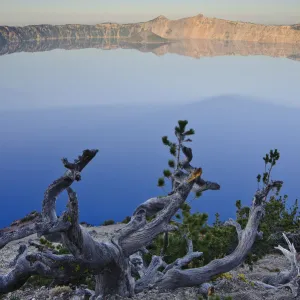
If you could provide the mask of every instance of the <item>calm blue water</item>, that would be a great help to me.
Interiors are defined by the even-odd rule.
[[[97,225],[108,219],[120,221],[132,213],[137,205],[151,197],[165,193],[155,185],[170,157],[167,150],[161,142],[161,135],[171,135],[178,119],[188,119],[190,125],[197,132],[193,139],[194,160],[193,165],[203,167],[203,178],[221,183],[221,191],[206,191],[202,198],[193,202],[193,210],[210,213],[212,221],[216,212],[220,213],[222,219],[235,216],[235,201],[241,199],[245,204],[249,204],[256,189],[256,175],[264,170],[262,156],[272,148],[278,148],[281,154],[280,162],[274,171],[274,178],[285,180],[283,192],[289,195],[290,203],[300,196],[299,182],[300,174],[300,109],[299,86],[300,62],[287,59],[258,56],[241,57],[237,56],[194,59],[173,54],[162,56],[130,50],[105,51],[94,49],[68,51],[57,50],[43,53],[17,53],[0,57],[0,193],[1,199],[0,228],[34,210],[40,210],[44,191],[50,183],[65,171],[59,159],[66,157],[73,159],[84,149],[97,147],[100,151],[92,163],[83,172],[82,181],[73,185],[79,196],[81,220]],[[64,194],[57,201],[58,213],[63,212],[66,202],[66,195]]]

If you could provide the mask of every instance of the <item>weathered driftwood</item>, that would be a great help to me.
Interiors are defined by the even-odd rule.
[[[205,266],[198,268],[184,270],[178,269],[172,269],[165,274],[156,284],[160,290],[173,289],[180,287],[196,286],[209,281],[213,276],[230,271],[242,263],[246,256],[250,251],[258,233],[258,226],[264,213],[264,205],[268,194],[273,188],[277,188],[282,185],[282,181],[274,181],[265,186],[263,189],[256,192],[250,213],[247,225],[243,230],[235,223],[231,222],[227,225],[233,225],[236,227],[239,238],[239,242],[235,250],[229,255],[221,259],[214,260]]]
[[[7,244],[12,241],[21,239],[31,235],[37,233],[37,230],[36,223],[32,223],[34,224],[31,224],[22,228],[17,228],[19,229],[8,232],[5,232],[1,234],[0,235],[0,249],[2,249]]]
[[[289,250],[284,248],[280,245],[274,248],[280,250],[290,263],[290,270],[282,271],[274,275],[269,275],[264,277],[261,282],[259,281],[254,281],[255,284],[272,290],[275,292],[280,289],[287,287],[291,289],[293,296],[296,297],[300,295],[300,260],[299,255],[296,251],[294,245],[289,240],[285,233],[283,233],[283,237],[288,246]]]
[[[107,295],[117,294],[123,296],[132,296],[136,293],[149,288],[158,288],[159,290],[174,289],[181,287],[197,286],[207,282],[215,275],[229,271],[237,266],[243,261],[250,250],[258,233],[258,226],[264,212],[264,204],[269,192],[283,183],[278,181],[271,182],[261,190],[256,192],[246,227],[242,230],[238,224],[232,221],[227,224],[236,227],[239,239],[239,243],[234,252],[224,258],[215,260],[200,268],[181,270],[183,266],[188,264],[193,258],[201,256],[202,252],[193,252],[192,242],[187,240],[188,248],[186,256],[177,260],[170,265],[166,265],[162,257],[154,256],[148,268],[143,264],[137,265],[133,259],[143,252],[148,245],[160,234],[178,229],[174,226],[170,226],[171,219],[186,200],[191,191],[219,190],[220,186],[216,183],[210,182],[198,177],[192,180],[187,180],[196,169],[190,165],[192,158],[192,149],[182,146],[182,151],[186,158],[181,164],[183,170],[177,170],[172,175],[174,186],[173,192],[164,197],[151,198],[139,206],[134,212],[129,223],[115,233],[109,242],[97,242],[92,237],[78,222],[78,202],[76,194],[70,187],[75,180],[80,180],[83,168],[95,157],[97,150],[85,150],[82,155],[73,164],[63,159],[67,172],[49,186],[45,193],[42,212],[42,223],[36,225],[39,235],[45,235],[49,237],[59,238],[71,254],[67,255],[58,255],[48,251],[41,252],[34,254],[28,254],[24,245],[15,261],[13,270],[7,274],[0,276],[0,293],[6,293],[20,287],[32,275],[37,274],[53,278],[70,278],[78,276],[79,270],[87,270],[95,275],[96,283],[95,297],[101,298]],[[58,218],[56,214],[55,205],[57,197],[64,190],[68,193],[69,199],[66,211]],[[135,282],[133,277],[134,273],[141,277]],[[147,221],[146,216],[155,216],[153,220]],[[159,271],[159,267],[164,267],[163,272]]]
[[[267,239],[269,240],[279,245],[280,245],[284,246],[286,242],[285,241],[283,234],[284,233],[288,239],[292,242],[295,248],[299,253],[300,249],[300,232],[289,232],[279,231],[275,233],[270,235],[271,236]]]
[[[42,222],[36,222],[9,232],[6,232],[0,235],[0,249],[4,247],[8,243],[15,240],[18,240],[36,233],[40,236],[48,233],[52,233],[52,235],[48,234],[47,238],[58,241],[60,239],[60,235],[53,234],[53,232],[59,232],[65,229],[60,227],[68,226],[68,223],[62,222],[62,218],[58,220],[56,213],[56,200],[60,193],[64,191],[68,186],[69,188],[74,181],[79,181],[81,178],[81,172],[86,166],[95,156],[99,150],[84,150],[82,155],[77,158],[73,163],[69,163],[65,157],[62,161],[67,170],[65,174],[55,181],[46,189],[42,206]]]
[[[295,277],[295,278],[291,280],[291,282],[284,284],[280,284],[282,285],[275,286],[265,283],[261,281],[252,281],[254,284],[255,285],[263,287],[266,289],[271,290],[274,294],[275,295],[277,291],[281,289],[290,288],[291,291],[294,298],[296,298],[300,293],[299,294],[300,279],[297,277]]]

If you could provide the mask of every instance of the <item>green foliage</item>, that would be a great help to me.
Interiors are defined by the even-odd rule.
[[[179,127],[176,126],[175,129],[178,128],[180,133],[183,133],[185,130],[185,128],[188,123],[188,121],[186,120],[179,120],[178,123]]]
[[[261,179],[261,174],[258,174],[257,177],[257,182],[260,183]]]
[[[276,164],[280,157],[280,154],[277,149],[273,150],[270,150],[263,158],[263,159],[265,163],[265,169],[263,174],[258,174],[257,177],[257,181],[259,185],[261,182],[261,180],[265,187],[270,181],[271,177],[270,177],[272,169]],[[278,189],[278,193],[279,191],[281,189]],[[261,179],[262,177],[262,181]]]
[[[274,247],[278,245],[278,241],[271,239],[270,240],[270,236],[278,233],[281,235],[282,232],[297,232],[300,225],[299,217],[300,217],[298,202],[296,199],[294,203],[289,209],[287,206],[288,195],[281,196],[275,195],[277,196],[272,196],[265,206],[265,214],[263,218],[259,227],[259,230],[263,232],[263,238],[260,240],[256,239],[251,252],[247,257],[245,262],[251,266],[256,261],[261,258],[266,254],[274,252]],[[250,207],[244,206],[246,207],[239,206],[237,213],[237,220],[243,228],[247,222],[250,210]]]
[[[166,168],[163,172],[164,176],[168,178],[172,175],[171,171],[167,169]]]
[[[152,254],[159,255],[162,249],[165,249],[165,262],[170,263],[186,254],[186,240],[182,237],[185,235],[192,239],[195,251],[207,252],[200,259],[196,259],[190,263],[188,267],[196,267],[208,262],[216,257],[221,257],[227,252],[229,242],[233,235],[234,230],[231,228],[215,228],[207,225],[208,216],[207,214],[191,213],[191,207],[185,202],[175,216],[177,221],[176,225],[179,226],[179,231],[170,233],[168,235],[168,240],[166,241],[164,234],[159,235],[154,241],[150,247]],[[180,164],[180,154],[185,142],[191,142],[191,140],[185,138],[196,133],[193,129],[186,129],[188,121],[179,119],[178,124],[175,128],[175,135],[177,139],[176,143],[171,142],[167,136],[162,137],[162,141],[164,145],[168,146],[171,154],[176,157],[176,162],[172,159],[168,161],[169,167],[177,170],[182,168]],[[165,178],[171,178],[172,174],[170,170],[164,170],[163,173]],[[165,179],[162,177],[158,179],[158,186],[160,187],[165,186]],[[198,198],[202,195],[201,192],[196,192],[194,198],[194,199]],[[176,220],[172,220],[171,223],[175,221]],[[168,246],[166,249],[166,242]],[[150,260],[150,254],[148,258]],[[204,249],[208,251],[203,251]]]
[[[163,136],[162,139],[163,144],[167,146],[170,146],[171,144],[171,142],[169,141],[167,136]]]
[[[75,271],[78,272],[80,271],[80,265],[77,264],[75,267]]]
[[[200,198],[202,196],[202,192],[198,191],[196,192],[195,193],[195,198]]]
[[[39,241],[40,241],[40,243],[49,249],[54,250],[56,250],[59,255],[67,254],[71,253],[67,250],[69,249],[64,248],[61,244],[58,244],[56,247],[54,244],[42,237],[41,237]]]
[[[218,295],[212,295],[214,296],[209,296],[209,298],[207,299],[212,300],[221,300],[221,297]]]
[[[215,227],[207,225],[208,215],[204,213],[202,214],[197,212],[192,214],[191,211],[191,207],[185,202],[181,207],[181,211],[174,216],[177,220],[176,226],[179,226],[179,231],[169,233],[168,247],[165,253],[165,260],[168,264],[174,261],[179,257],[183,257],[186,253],[186,248],[187,246],[186,241],[183,237],[184,233],[193,241],[194,251],[199,251],[204,252],[203,256],[198,259],[193,260],[188,267],[198,267],[203,265],[215,258],[223,257],[228,250],[230,243],[234,236],[234,232],[233,228],[227,227]],[[159,255],[164,245],[164,235],[160,234],[154,241],[149,249],[153,255]]]
[[[63,246],[59,244],[56,246],[56,250],[57,250],[59,255],[68,254],[70,254],[69,250],[63,247]]]
[[[88,287],[88,289],[93,290],[95,290],[95,281],[94,276],[90,275],[90,276],[85,277],[85,283]]]
[[[26,285],[27,286],[32,286],[33,288],[37,288],[43,286],[47,286],[54,280],[49,278],[48,278],[40,276],[41,275],[33,275],[27,280]]]
[[[220,215],[221,214],[217,213],[215,215],[215,222],[212,224],[217,227],[218,227],[222,225],[222,222],[220,220]]]
[[[121,222],[125,224],[126,224],[130,222],[131,218],[132,217],[128,216]]]
[[[72,281],[66,281],[61,284],[68,284],[70,283],[75,286],[86,285],[87,285],[89,289],[94,290],[95,290],[95,277],[93,274],[92,275],[88,269],[82,271],[79,265],[75,265],[74,268],[75,272],[77,272],[79,277],[76,278],[71,280]]]
[[[107,220],[103,222],[102,226],[106,226],[115,224],[115,221],[111,219],[109,220]]]
[[[187,268],[194,267],[198,267],[206,264],[215,259],[221,258],[233,252],[238,243],[238,238],[234,226],[224,226],[224,222],[221,221],[219,213],[216,213],[214,222],[212,226],[207,225],[208,215],[204,213],[191,213],[191,207],[186,203],[184,203],[171,222],[176,223],[180,230],[168,234],[167,245],[164,234],[159,235],[149,247],[151,254],[148,254],[146,260],[150,261],[151,255],[160,255],[162,249],[165,249],[164,254],[166,263],[170,263],[186,254],[186,241],[183,237],[184,235],[193,241],[194,251],[202,251],[203,255],[189,264]],[[265,203],[265,214],[258,229],[263,232],[263,236],[262,240],[256,239],[251,252],[247,257],[245,262],[251,266],[258,259],[273,250],[275,245],[269,237],[273,234],[279,231],[296,231],[300,224],[299,218],[298,205],[297,200],[289,211],[286,206],[287,196],[283,197],[279,196],[280,188],[277,189],[276,196],[271,197],[269,201]],[[171,142],[166,135],[162,139],[164,145],[168,146],[171,154],[175,156],[176,160],[168,160],[168,166],[176,170],[181,169],[180,160],[180,154],[185,142],[191,142],[186,137],[195,133],[193,129],[185,130],[188,123],[186,120],[179,120],[178,124],[175,128],[176,143]],[[263,157],[264,163],[264,172],[256,177],[259,189],[263,188],[271,182],[271,172],[273,168],[277,163],[280,157],[278,150],[271,150]],[[250,206],[243,206],[240,199],[236,203],[236,220],[241,226],[243,230],[247,223],[250,212]],[[165,185],[165,179],[162,177],[158,179],[158,186],[161,187]],[[164,177],[172,179],[170,170],[164,170]],[[196,193],[194,198],[199,198],[202,193]]]
[[[202,259],[204,265],[215,259],[222,258],[227,255],[231,252],[232,245],[235,241],[235,232],[234,228],[226,226],[207,226],[206,231],[202,238],[200,242],[200,248],[203,253]],[[215,223],[219,221],[216,219]]]
[[[42,245],[46,245],[48,241],[44,238],[42,237],[40,238],[40,242]]]
[[[191,142],[191,140],[189,139],[185,139],[187,135],[188,136],[195,134],[195,133],[194,129],[190,129],[186,131],[186,126],[189,122],[186,120],[179,120],[178,122],[178,126],[175,126],[175,134],[177,138],[177,143],[174,143],[169,140],[167,136],[163,136],[162,139],[163,144],[169,147],[169,153],[175,157],[176,157],[177,161],[176,164],[174,160],[169,160],[168,165],[172,168],[178,168],[179,166],[180,152],[184,142]]]
[[[191,213],[191,207],[185,202],[173,219],[171,223],[176,220],[176,224],[179,228],[179,231],[169,233],[168,242],[168,247],[165,252],[165,260],[168,264],[174,261],[179,257],[183,257],[186,253],[186,242],[182,235],[186,234],[193,241],[194,251],[199,251],[203,252],[203,256],[195,260],[187,266],[188,268],[202,266],[217,258],[221,258],[231,253],[236,248],[238,241],[235,228],[231,226],[222,226],[225,224],[220,219],[220,214],[216,212],[214,224],[211,226],[207,224],[208,215],[199,213]],[[263,232],[263,236],[262,240],[256,239],[251,252],[247,257],[245,262],[251,267],[254,261],[273,251],[276,244],[268,237],[277,232],[295,232],[300,225],[300,218],[297,199],[291,208],[287,208],[287,196],[278,196],[279,190],[275,196],[270,197],[269,201],[265,203],[265,210],[266,212],[258,229]],[[257,178],[258,183],[262,182],[264,186],[270,182],[272,168],[276,165],[280,155],[277,149],[276,149],[270,151],[263,159],[265,163],[265,173],[268,175],[258,175]],[[244,230],[247,223],[250,212],[250,206],[243,206],[241,200],[236,200],[236,220]],[[153,255],[159,255],[164,246],[164,235],[160,234],[153,242],[149,249]],[[175,131],[182,132],[184,123],[181,123],[182,129],[179,125]]]
[[[238,279],[244,282],[248,282],[247,281],[245,274],[241,273],[240,272],[237,276]]]
[[[170,168],[174,168],[175,166],[175,161],[174,160],[170,160],[169,159],[168,164]]]
[[[213,277],[212,280],[215,281],[217,279],[222,279],[231,280],[233,279],[233,275],[231,273],[227,272],[225,273],[223,273]]]
[[[55,248],[55,247],[51,242],[46,239],[42,237],[40,239],[40,243],[50,249],[54,250]]]
[[[193,129],[191,129],[185,132],[186,137],[187,136],[190,135],[194,135],[195,134],[195,130]]]
[[[291,208],[287,208],[287,201],[288,197],[287,195],[279,196],[280,188],[278,188],[275,196],[271,196],[268,202],[265,203],[265,213],[259,227],[259,231],[263,232],[263,239],[256,239],[251,252],[247,257],[245,262],[251,267],[255,261],[267,254],[274,251],[274,247],[279,243],[269,237],[277,233],[288,232],[295,232],[300,225],[299,218],[298,200],[295,201]],[[265,165],[265,173],[257,175],[257,180],[258,184],[262,183],[263,186],[258,188],[263,188],[270,182],[272,169],[276,164],[280,157],[280,155],[277,149],[275,149],[266,154],[263,158]],[[236,201],[237,213],[237,220],[243,229],[246,226],[250,212],[250,207],[246,206],[242,206],[241,200]]]
[[[81,270],[80,266],[76,263],[74,266],[74,271],[78,273],[79,276],[74,279],[66,278],[65,278],[61,281],[57,281],[56,284],[60,286],[71,284],[75,286],[83,285],[87,285],[89,289],[94,290],[95,290],[95,280],[94,276],[88,269],[84,270]],[[40,276],[41,275],[33,275],[28,279],[26,283],[21,289],[25,289],[29,286],[34,289],[36,289],[43,286],[49,286],[52,282],[53,284],[53,279]],[[64,266],[60,266],[59,269],[63,271],[64,270]]]
[[[189,122],[186,120],[179,120],[178,122],[178,126],[175,126],[175,135],[177,138],[177,142],[175,143],[170,141],[167,135],[162,137],[162,141],[164,145],[169,147],[169,150],[170,154],[176,158],[176,162],[174,159],[169,159],[168,162],[168,166],[171,168],[176,170],[181,169],[180,160],[180,155],[185,142],[191,142],[191,140],[189,139],[185,139],[188,135],[192,135],[196,132],[192,129],[186,130],[186,126]],[[172,180],[172,182],[173,182],[172,175],[171,177],[172,173],[170,170],[166,169],[163,172],[164,177],[165,177]],[[161,187],[165,186],[165,183],[164,178],[160,178],[159,177],[157,187]],[[201,194],[197,194],[194,198],[198,198]],[[173,188],[173,183],[172,185]]]
[[[176,144],[172,143],[170,147],[170,154],[174,156],[176,156],[177,152],[177,148]]]
[[[163,187],[165,185],[165,181],[163,177],[159,178],[158,181],[157,186],[159,187]]]

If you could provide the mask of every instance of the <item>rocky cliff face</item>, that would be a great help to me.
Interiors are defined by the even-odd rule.
[[[284,26],[271,26],[242,22],[236,22],[213,18],[208,18],[200,14],[194,17],[185,18],[177,20],[169,20],[163,16],[147,22],[131,24],[119,24],[109,23],[94,25],[61,25],[57,26],[49,25],[40,25],[17,27],[0,26],[0,45],[5,43],[35,40],[67,39],[100,38],[129,38],[143,31],[149,31],[163,38],[179,40],[180,39],[205,39],[222,40],[245,41],[268,43],[285,43],[300,44],[300,25]]]
[[[6,42],[37,41],[43,40],[64,39],[77,39],[100,38],[126,38],[138,33],[142,30],[138,24],[125,25],[113,24],[102,24],[98,25],[60,25],[56,26],[50,25],[36,25],[20,27],[12,27],[4,26],[0,27],[0,39]]]
[[[265,43],[287,43],[300,44],[300,25],[286,26],[270,26],[250,23],[229,21],[215,18],[208,18],[200,14],[194,17],[186,18],[178,20],[172,21],[162,16],[155,19],[144,24],[147,29],[151,29],[155,33],[165,38],[174,39],[213,39],[222,40],[247,41]]]
[[[300,45],[277,43],[263,43],[239,41],[202,40],[181,40],[165,43],[149,41],[145,43],[135,42],[135,39],[97,39],[65,39],[37,40],[8,43],[0,46],[0,56],[18,52],[39,52],[50,51],[56,49],[61,49],[68,50],[94,48],[97,49],[112,50],[120,48],[125,49],[135,49],[142,52],[151,52],[159,56],[172,53],[195,58],[220,56],[237,55],[247,56],[250,55],[261,55],[275,57],[284,57],[300,61]]]

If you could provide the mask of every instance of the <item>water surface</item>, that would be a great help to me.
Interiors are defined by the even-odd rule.
[[[241,199],[245,204],[249,204],[256,189],[256,174],[263,171],[262,156],[272,148],[278,148],[281,154],[281,160],[274,173],[274,178],[285,180],[283,192],[289,194],[291,202],[299,197],[298,181],[300,176],[299,165],[300,141],[300,113],[299,86],[300,62],[284,57],[271,57],[263,55],[202,57],[198,59],[181,53],[165,53],[161,57],[156,53],[131,49],[108,50],[91,48],[66,51],[59,49],[47,52],[17,53],[0,56],[0,130],[1,198],[0,227],[7,225],[16,219],[35,209],[40,210],[43,194],[47,186],[64,171],[60,157],[74,158],[85,148],[96,148],[100,150],[95,159],[82,173],[83,180],[73,185],[79,196],[81,220],[96,224],[112,218],[118,221],[131,214],[137,205],[151,197],[165,193],[155,185],[170,157],[167,150],[161,143],[161,136],[166,134],[172,137],[174,127],[178,119],[188,119],[196,134],[193,139],[194,165],[203,167],[203,178],[221,183],[221,191],[207,191],[201,199],[192,202],[194,210],[209,213],[212,221],[214,213],[220,212],[222,220],[235,215],[235,201]],[[65,194],[58,201],[58,213],[63,211],[66,201]]]

